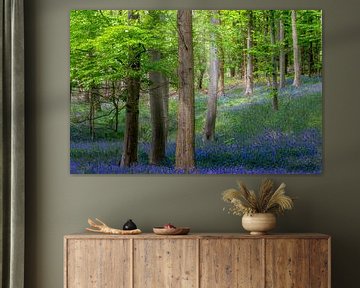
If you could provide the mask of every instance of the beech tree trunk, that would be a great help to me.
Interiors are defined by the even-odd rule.
[[[215,141],[215,127],[217,111],[218,84],[219,76],[219,60],[217,47],[216,42],[216,36],[214,32],[212,32],[210,38],[211,36],[209,59],[210,64],[209,69],[209,78],[208,95],[207,112],[204,133],[204,141]],[[211,19],[211,24],[215,26],[219,24],[219,21],[214,14]]]
[[[187,172],[195,168],[195,136],[194,89],[194,74],[193,67],[194,63],[193,54],[192,31],[192,10],[178,10],[177,15],[177,20],[179,43],[178,51],[179,61],[178,65],[179,87],[178,129],[176,143],[176,169],[182,169]]]
[[[134,44],[129,50],[129,67],[132,71],[132,75],[128,77],[126,82],[127,90],[126,110],[125,129],[123,147],[123,153],[120,162],[120,167],[129,167],[137,162],[138,142],[139,118],[139,107],[140,85],[140,77],[138,73],[140,69],[140,63],[141,49],[140,45]],[[128,16],[129,20],[134,20],[140,18],[137,14],[132,11],[129,11]]]
[[[149,79],[152,83],[150,90],[150,100],[152,123],[152,151],[149,156],[151,164],[159,164],[165,157],[165,152],[167,140],[168,130],[169,83],[167,76],[163,73],[158,71],[152,71],[149,75]],[[164,13],[156,10],[148,10],[149,14],[153,20],[149,23],[152,29],[157,29],[156,24],[163,23],[166,19]],[[155,62],[160,61],[162,57],[161,51],[152,50],[150,53],[150,58]],[[161,121],[163,128],[159,127],[156,123]],[[158,140],[156,135],[161,136]]]
[[[280,78],[279,87],[280,89],[285,87],[285,52],[284,41],[285,37],[284,24],[282,19],[280,19],[279,22],[279,32],[280,50],[279,62]]]
[[[150,102],[151,121],[152,131],[152,142],[150,156],[150,163],[155,165],[159,165],[163,161],[165,157],[166,139],[166,132],[165,123],[166,119],[164,110],[165,106],[164,102],[165,96],[164,94],[165,90],[163,86],[166,85],[164,77],[162,73],[158,71],[150,71],[149,74],[149,79],[151,83],[149,88]],[[156,62],[161,59],[161,53],[153,49],[150,53],[151,61]]]
[[[127,89],[128,93],[127,97],[126,106],[125,132],[124,137],[123,152],[120,164],[121,167],[129,167],[137,162],[138,135],[139,121],[139,99],[140,85],[140,81],[139,77],[129,77],[127,84]]]
[[[298,38],[297,34],[296,21],[296,12],[297,11],[293,10],[291,11],[292,29],[293,51],[294,65],[294,78],[293,85],[298,88],[301,84],[300,76],[301,76],[300,62],[299,55]]]
[[[253,44],[252,36],[253,24],[253,15],[251,10],[249,10],[248,13],[248,17],[247,38],[247,54],[246,58],[247,62],[246,71],[246,84],[245,95],[249,96],[253,94],[253,57],[251,53],[251,51]]]
[[[279,110],[278,98],[278,94],[277,73],[277,66],[275,54],[275,51],[272,51],[271,56],[272,69],[271,73],[272,75],[272,79],[271,83],[272,91],[273,109],[275,110]],[[276,36],[275,25],[275,11],[271,9],[270,14],[270,38],[272,46],[274,47],[276,43],[275,40]]]

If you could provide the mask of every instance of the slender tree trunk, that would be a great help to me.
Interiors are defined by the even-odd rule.
[[[219,33],[215,35],[217,42],[216,40],[218,47],[218,60],[219,72],[218,96],[224,96],[225,94],[225,53],[222,35]],[[213,24],[221,26],[220,13],[219,9],[214,17],[218,17],[218,19],[214,18],[215,23]]]
[[[141,54],[140,49],[140,45],[134,44],[129,50],[129,67],[132,71],[133,76],[129,76],[126,82],[127,90],[126,110],[125,129],[123,148],[123,153],[120,162],[120,167],[129,167],[137,162],[138,142],[139,118],[139,107],[140,85],[140,76],[138,75],[140,68],[140,58]],[[140,17],[132,11],[129,11],[128,16],[129,20],[134,20]]]
[[[119,114],[119,109],[118,104],[115,108],[115,130],[114,128],[115,132],[118,132],[119,122],[119,118],[118,120]]]
[[[220,96],[224,96],[225,94],[225,76],[224,57],[224,50],[223,45],[221,42],[219,49],[219,82],[218,95]]]
[[[92,141],[94,141],[96,136],[95,129],[95,124],[96,108],[94,95],[92,89],[90,89],[89,94],[89,130]]]
[[[272,51],[271,55],[272,71],[272,80],[271,84],[272,88],[273,107],[274,111],[279,109],[278,98],[278,94],[277,73],[277,66],[275,54],[275,51]],[[275,11],[271,9],[270,14],[270,38],[272,46],[274,47],[276,43],[275,41],[276,37],[275,26]]]
[[[247,54],[246,61],[247,59],[246,76],[246,84],[245,95],[249,96],[253,94],[253,57],[251,53],[251,51],[253,44],[252,36],[253,24],[253,15],[251,10],[249,10],[248,13],[248,17],[247,38]]]
[[[231,78],[235,77],[236,73],[236,71],[235,67],[230,67],[230,76]]]
[[[299,55],[298,38],[297,34],[296,21],[296,12],[295,10],[291,10],[292,28],[293,51],[294,63],[294,78],[293,85],[298,88],[301,84],[300,76],[301,76],[300,62]]]
[[[206,69],[204,68],[200,68],[199,71],[198,85],[198,89],[201,90],[203,85],[203,80]]]
[[[219,76],[219,64],[218,51],[216,43],[216,36],[214,32],[212,32],[210,38],[211,36],[209,59],[210,64],[209,71],[208,101],[207,106],[207,112],[204,133],[204,141],[215,141],[215,127],[217,111],[218,84]],[[215,26],[219,25],[219,21],[216,17],[214,12],[214,14],[211,19],[211,24]]]
[[[176,168],[189,171],[195,168],[195,136],[194,89],[194,74],[193,67],[194,63],[193,56],[192,29],[192,10],[178,10],[177,15],[177,22],[179,37],[179,45],[178,49],[179,59],[178,67],[179,81],[179,94],[178,127],[176,143]]]
[[[285,52],[284,41],[285,37],[284,24],[282,19],[280,19],[279,22],[279,33],[280,49],[279,64],[280,76],[280,80],[279,87],[280,89],[285,87]]]
[[[243,75],[241,75],[243,79],[243,81],[245,84],[246,87],[247,79],[247,60],[246,62],[247,54],[245,50],[243,52],[243,59],[242,64],[240,68],[241,74]],[[246,42],[245,44],[244,48],[246,46]]]
[[[165,157],[165,144],[166,146],[165,127],[164,94],[165,90],[162,86],[167,84],[163,82],[164,78],[161,72],[157,71],[150,71],[149,74],[149,79],[151,83],[149,88],[150,100],[151,123],[152,129],[152,142],[150,156],[150,163],[155,165],[159,165],[163,161]],[[161,53],[153,49],[150,53],[151,61],[156,62],[161,59]]]
[[[198,77],[197,86],[198,90],[204,89],[203,88],[203,81],[207,66],[207,47],[206,43],[207,41],[206,37],[207,37],[205,28],[202,29],[199,41],[200,41],[200,51],[198,59],[198,63],[196,63],[199,68],[198,73]]]
[[[313,73],[314,60],[313,49],[313,45],[311,41],[310,41],[309,45],[308,56],[308,64],[309,62],[308,69],[309,67],[308,72],[308,76],[311,77]]]
[[[164,125],[164,129],[165,149],[167,144],[168,134],[169,112],[169,80],[162,72],[161,77],[162,75],[162,80],[163,86],[162,84],[163,104],[163,108],[164,114],[163,112],[164,121],[163,119]]]
[[[322,47],[322,43],[320,42],[321,43],[316,43],[316,48],[315,52],[316,57],[315,61],[316,65],[316,74],[317,76],[321,76],[322,74],[322,64],[321,66],[322,60],[322,52],[321,54]]]
[[[269,33],[271,33],[271,22],[268,14],[270,13],[267,11],[265,11],[264,14],[265,18],[264,29],[264,39],[266,39],[269,37]],[[264,73],[265,75],[266,83],[267,87],[271,87],[272,85],[272,78],[271,71],[270,71],[266,69]]]

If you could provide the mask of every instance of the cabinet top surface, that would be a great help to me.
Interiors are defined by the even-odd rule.
[[[275,234],[257,235],[253,235],[242,233],[190,233],[187,235],[157,235],[153,233],[144,233],[136,235],[113,235],[97,233],[91,233],[85,232],[83,233],[78,233],[66,235],[63,237],[66,239],[165,239],[163,238],[170,239],[172,238],[177,239],[241,239],[310,239],[328,239],[331,237],[328,235],[317,233],[297,233]]]

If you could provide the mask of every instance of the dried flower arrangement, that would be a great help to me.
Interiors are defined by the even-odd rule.
[[[244,183],[240,181],[237,182],[239,189],[232,188],[223,192],[222,197],[225,202],[231,203],[231,206],[228,211],[234,215],[242,216],[243,215],[250,215],[258,213],[264,213],[283,214],[287,210],[291,210],[294,205],[294,199],[289,196],[285,195],[285,189],[286,185],[283,183],[274,191],[274,182],[269,179],[264,179],[260,186],[258,194],[253,191],[248,189]]]

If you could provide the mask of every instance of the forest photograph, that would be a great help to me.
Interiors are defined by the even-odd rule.
[[[323,147],[322,44],[322,10],[71,10],[70,15],[70,174],[321,174],[323,167],[322,151]]]

